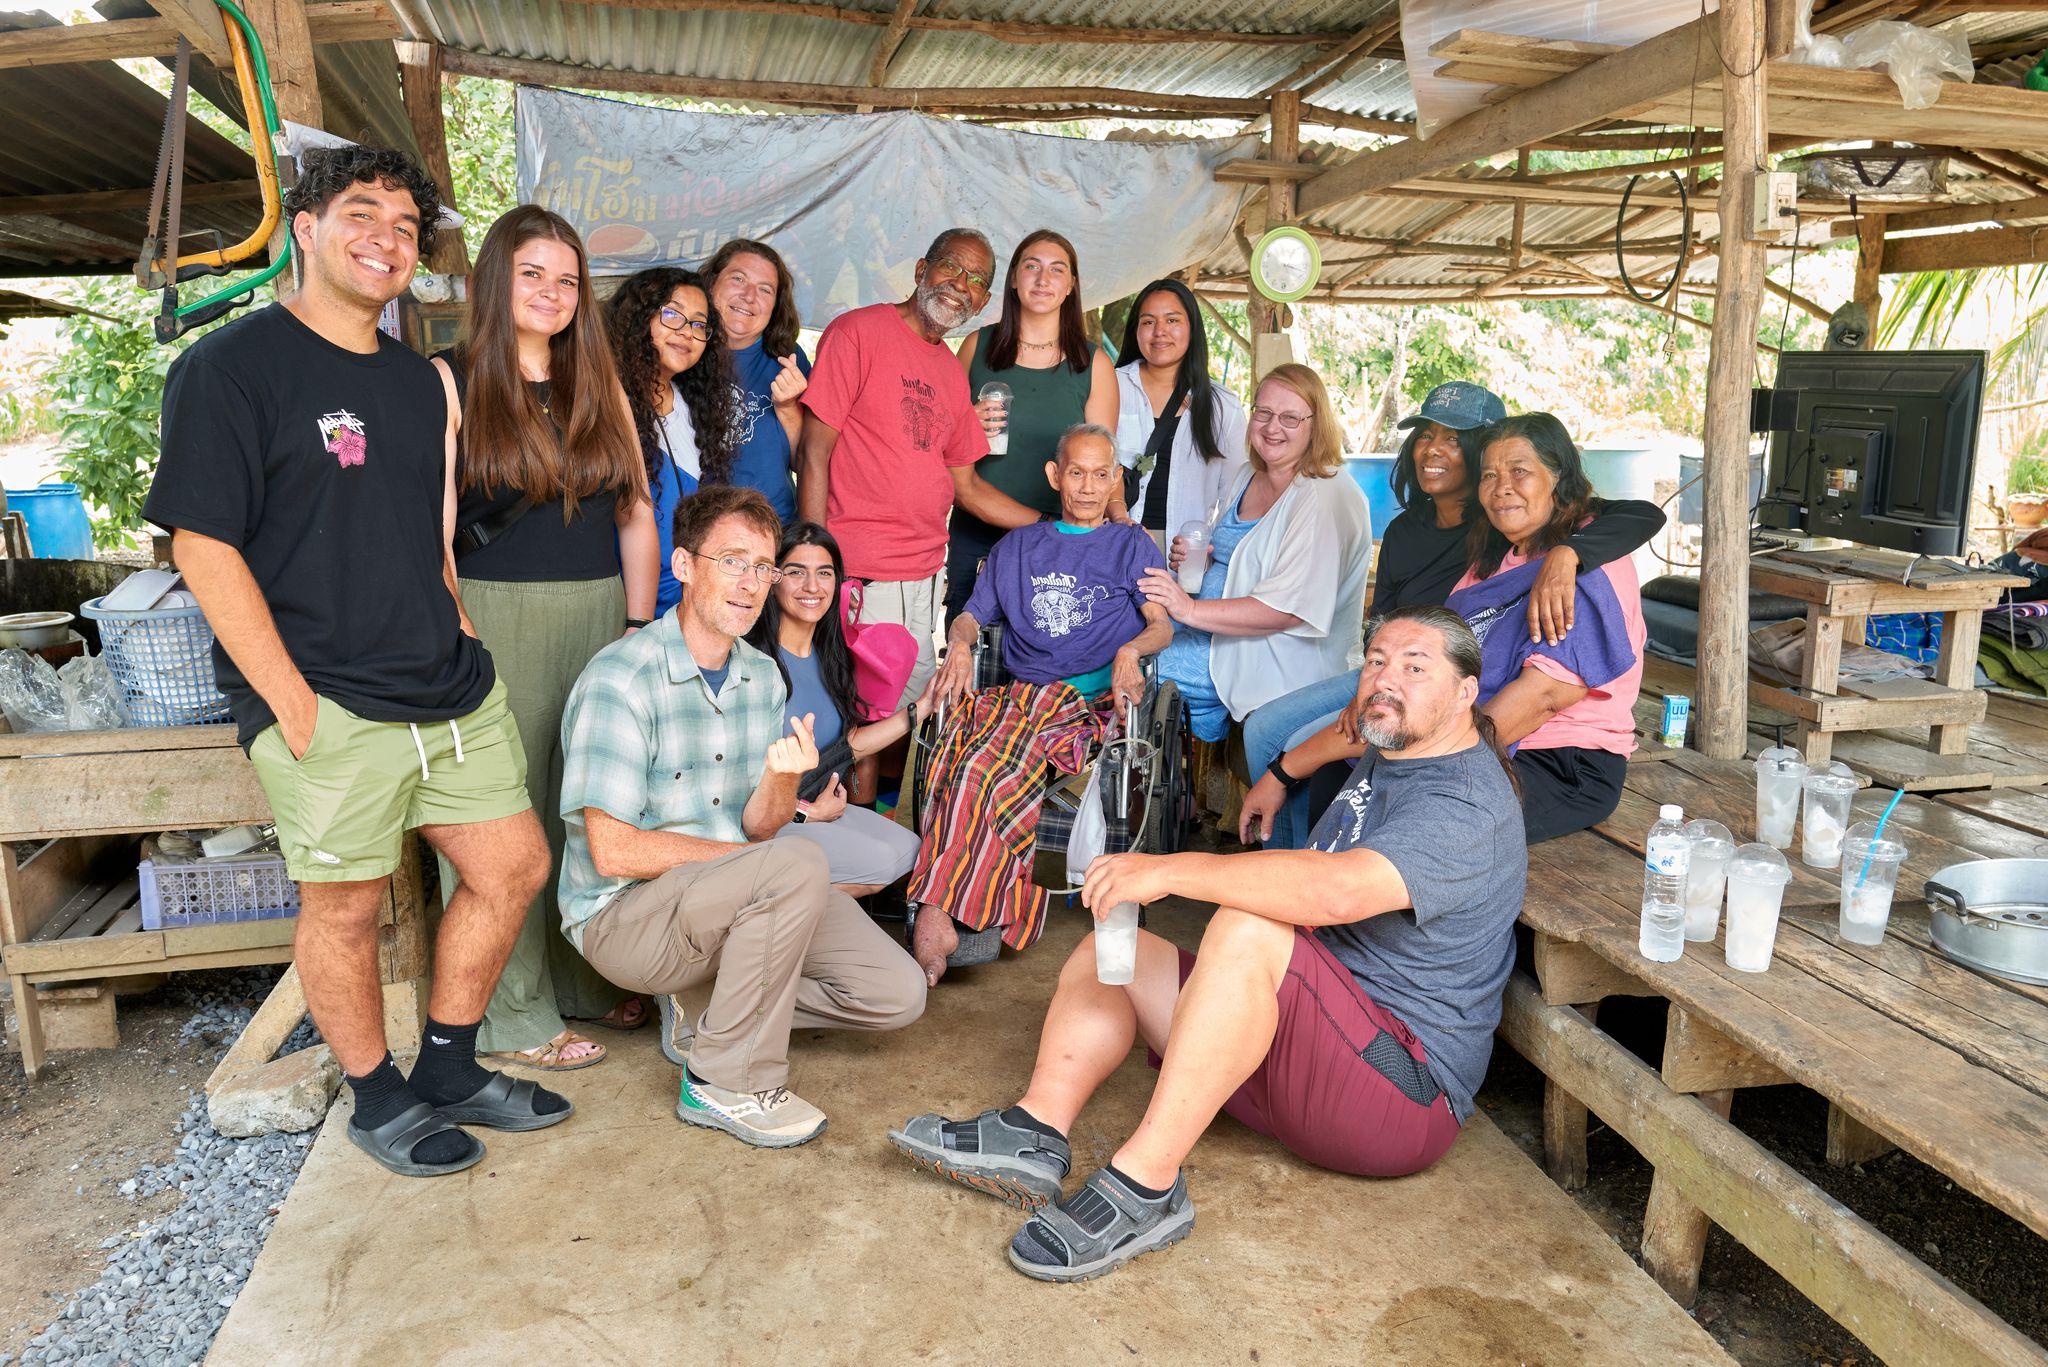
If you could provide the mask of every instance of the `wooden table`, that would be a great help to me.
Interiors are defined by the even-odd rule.
[[[1835,878],[1796,865],[1770,971],[1751,975],[1727,968],[1719,944],[1690,944],[1676,963],[1650,963],[1637,950],[1643,838],[1661,801],[1724,821],[1740,839],[1753,833],[1754,770],[1682,752],[1666,763],[1631,767],[1621,808],[1600,828],[1534,847],[1524,921],[1533,931],[1533,976],[1516,974],[1506,999],[1501,1034],[1546,1074],[1545,1161],[1564,1186],[1583,1184],[1588,1108],[1655,1165],[1642,1249],[1646,1267],[1683,1304],[1695,1296],[1709,1221],[1719,1224],[1888,1361],[2048,1362],[2043,1350],[1727,1122],[1735,1088],[1796,1082],[1827,1096],[1829,1159],[1844,1163],[1899,1146],[2040,1234],[2048,1237],[2048,990],[1973,973],[1933,951],[1918,891],[1930,871],[1961,858],[2048,855],[2048,837],[1981,813],[1908,796],[1891,818],[1911,850],[1884,943],[1870,948],[1842,943],[1836,934]],[[1671,1003],[1661,1067],[1654,1070],[1596,1028],[1598,1003],[1609,996],[1663,997]],[[1860,794],[1856,816],[1874,816],[1888,792]],[[2048,811],[2021,802],[2022,815],[2048,819]]]
[[[1930,751],[1957,756],[1967,751],[1969,724],[1985,716],[1985,698],[1974,686],[1982,612],[1997,603],[2003,591],[2026,582],[2011,575],[1985,573],[1913,587],[1820,567],[1826,553],[1812,553],[1799,562],[1778,558],[1758,558],[1751,563],[1752,589],[1783,595],[1807,604],[1804,661],[1797,688],[1751,680],[1750,701],[1786,712],[1798,720],[1798,744],[1812,765],[1830,760],[1834,734],[1928,724]],[[1907,679],[1844,685],[1839,675],[1843,642],[1861,643],[1867,617],[1895,613],[1938,613],[1944,631],[1933,680]]]
[[[0,952],[16,1009],[24,1071],[37,1079],[46,1062],[38,985],[291,960],[295,918],[146,931],[139,924],[133,835],[269,821],[270,808],[230,725],[0,735]],[[380,915],[379,969],[385,992],[387,1030],[394,1039],[411,1038],[423,1019],[426,946],[420,860],[410,839]],[[36,846],[17,858],[18,841]]]

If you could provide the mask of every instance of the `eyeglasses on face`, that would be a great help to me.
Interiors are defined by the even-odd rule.
[[[1291,432],[1298,430],[1302,424],[1310,421],[1311,415],[1306,413],[1287,413],[1263,406],[1254,406],[1250,411],[1251,422],[1258,425],[1269,425],[1277,422],[1284,431]]]
[[[935,284],[946,284],[956,280],[962,281],[972,290],[984,294],[989,291],[992,282],[989,275],[969,270],[951,257],[940,257],[927,265],[928,278]]]
[[[699,340],[707,340],[711,332],[711,325],[708,319],[690,319],[673,307],[665,306],[659,311],[657,318],[663,326],[673,333],[689,332]]]
[[[690,555],[696,558],[708,560],[715,564],[726,577],[735,581],[743,579],[751,572],[757,580],[765,585],[773,585],[783,577],[784,571],[772,564],[765,562],[750,562],[736,553],[713,557],[689,550]]]

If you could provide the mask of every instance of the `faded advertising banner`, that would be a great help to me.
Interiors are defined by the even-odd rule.
[[[584,235],[595,274],[619,275],[653,265],[697,265],[729,237],[751,237],[778,247],[793,272],[801,318],[815,328],[853,307],[908,295],[915,262],[938,230],[954,224],[979,228],[993,240],[999,271],[1023,234],[1045,225],[1075,242],[1087,307],[1112,301],[1205,257],[1228,238],[1248,189],[1214,182],[1213,171],[1226,159],[1256,155],[1256,136],[1168,144],[1087,140],[1009,131],[916,114],[751,116],[675,111],[522,86],[516,104],[518,186],[522,198],[561,213]]]

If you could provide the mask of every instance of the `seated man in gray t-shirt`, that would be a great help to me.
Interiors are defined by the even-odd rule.
[[[1118,987],[1097,982],[1092,935],[1074,951],[1049,1010],[1031,1083],[1015,1105],[960,1122],[919,1115],[890,1137],[910,1157],[952,1179],[1037,1212],[1009,1244],[1012,1265],[1038,1280],[1084,1280],[1188,1235],[1194,1215],[1181,1164],[1220,1109],[1319,1166],[1361,1175],[1400,1176],[1428,1167],[1452,1145],[1486,1071],[1524,893],[1527,861],[1520,803],[1488,722],[1477,710],[1480,645],[1457,614],[1435,606],[1402,608],[1379,620],[1366,645],[1359,725],[1369,749],[1304,851],[1106,856],[1090,866],[1083,898],[1099,918],[1115,905],[1179,896],[1219,905],[1196,956],[1140,931],[1134,982]],[[1163,1062],[1141,1127],[1071,1198],[1059,1199],[1071,1160],[1066,1135],[1090,1095],[1123,1061],[1139,1034]]]

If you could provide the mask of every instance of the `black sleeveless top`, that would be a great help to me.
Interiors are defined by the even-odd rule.
[[[576,512],[565,521],[563,504],[536,504],[486,546],[465,553],[457,541],[457,572],[460,578],[512,582],[584,581],[612,577],[621,574],[615,521],[618,496],[609,490],[579,500]],[[502,516],[524,496],[517,489],[463,487],[463,437],[458,436],[458,488],[457,529]],[[467,404],[467,368],[453,349],[437,355],[451,367],[459,400]],[[548,406],[548,381],[527,381],[546,413]]]

